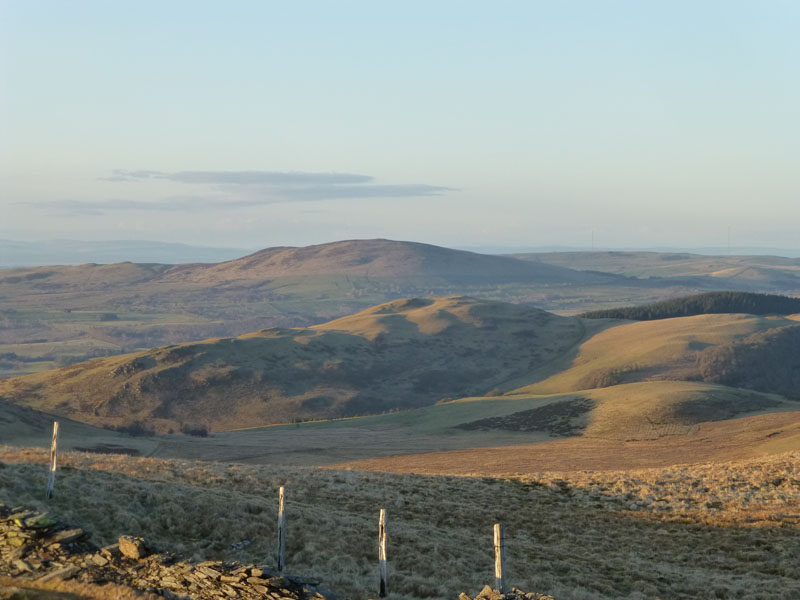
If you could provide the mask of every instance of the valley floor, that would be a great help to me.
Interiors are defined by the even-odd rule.
[[[663,467],[714,461],[729,461],[793,450],[800,448],[800,412],[770,413],[715,422],[706,422],[695,425],[692,431],[681,435],[664,435],[655,439],[624,440],[599,437],[575,437],[535,443],[383,457],[338,463],[332,467],[400,473],[435,474],[481,476],[517,476],[544,471],[600,471]]]

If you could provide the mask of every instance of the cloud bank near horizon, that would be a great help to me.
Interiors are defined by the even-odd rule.
[[[115,197],[100,201],[69,199],[19,203],[40,208],[59,211],[65,214],[99,215],[114,211],[155,211],[172,212],[204,210],[209,211],[263,206],[269,204],[347,199],[378,199],[440,196],[456,188],[424,184],[377,184],[372,176],[351,173],[284,171],[185,171],[169,172],[153,170],[130,170],[116,169],[109,176],[97,178],[99,181],[117,183],[165,181],[202,187],[204,193],[163,196],[153,200],[145,200]]]

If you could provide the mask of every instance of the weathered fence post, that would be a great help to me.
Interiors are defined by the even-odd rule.
[[[278,537],[277,560],[277,568],[280,573],[285,568],[285,552],[286,530],[285,507],[285,495],[284,486],[279,486],[279,493],[278,520]]]
[[[57,449],[59,426],[59,422],[54,420],[51,445],[50,462],[50,468],[47,485],[46,495],[46,499],[52,498],[54,489],[56,467],[57,463]]]
[[[379,597],[386,597],[388,593],[388,578],[386,552],[386,509],[380,509],[379,526],[379,574],[380,578],[379,591]]]
[[[504,572],[505,556],[505,539],[504,528],[502,524],[495,524],[494,529],[495,570],[495,588],[502,593],[506,592],[505,576]]]

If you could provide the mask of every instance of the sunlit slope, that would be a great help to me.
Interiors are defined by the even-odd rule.
[[[142,419],[164,431],[190,425],[205,425],[215,430],[256,426],[302,419],[339,417],[430,405],[442,399],[485,394],[508,381],[514,381],[568,353],[585,333],[581,321],[523,306],[458,297],[396,301],[311,329],[270,329],[238,337],[162,347],[150,351],[90,361],[47,372],[0,381],[0,398],[92,424],[125,425]]]
[[[800,403],[788,400],[783,396],[724,386],[697,382],[673,381],[652,381],[626,384],[588,391],[581,394],[595,401],[584,435],[588,437],[621,440],[644,440],[693,433],[700,422],[722,421],[752,414],[800,410]]]
[[[573,361],[563,365],[564,370],[540,382],[520,388],[517,392],[548,394],[611,386],[616,384],[656,379],[700,379],[697,365],[698,353],[712,345],[727,344],[761,331],[796,324],[792,319],[780,317],[766,317],[736,314],[704,315],[644,322],[624,323],[604,330],[583,343]]]
[[[508,412],[501,418],[493,417],[466,422],[463,418],[454,418],[451,423],[457,428],[477,431],[504,430],[509,432],[546,431],[553,437],[567,437],[579,435],[584,437],[634,441],[686,434],[694,431],[699,423],[732,419],[747,415],[800,410],[800,403],[778,395],[708,383],[681,381],[647,381],[553,396],[510,396],[520,401],[520,410]],[[500,398],[493,400],[464,399],[443,405],[442,409],[476,403],[489,415],[487,402],[498,402]],[[453,409],[453,417],[460,413]],[[528,406],[533,401],[535,410]]]

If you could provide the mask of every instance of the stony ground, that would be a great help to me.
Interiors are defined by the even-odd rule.
[[[266,567],[221,561],[205,561],[197,563],[178,560],[173,553],[154,550],[141,537],[123,536],[114,544],[100,548],[93,544],[84,530],[67,526],[51,515],[20,507],[9,507],[0,503],[0,600],[74,600],[75,593],[62,593],[28,587],[33,582],[40,588],[49,582],[61,582],[73,580],[90,585],[113,583],[117,594],[120,585],[140,593],[140,598],[152,598],[156,595],[171,599],[184,598],[208,600],[335,600],[333,593],[317,591],[312,582],[278,574]],[[503,593],[487,585],[475,596],[474,600],[555,600],[551,597],[515,588]],[[77,596],[94,596],[95,586],[78,591]],[[468,594],[462,592],[457,600],[473,600]],[[6,585],[9,576],[14,585]]]
[[[473,598],[463,592],[459,595],[458,600],[555,600],[552,596],[531,592],[527,593],[517,588],[512,588],[511,590],[504,593],[487,585]]]
[[[0,575],[11,576],[23,587],[26,580],[44,583],[53,580],[76,580],[90,585],[110,582],[168,598],[185,597],[204,600],[238,598],[249,600],[261,599],[284,600],[330,600],[333,595],[326,595],[315,589],[311,582],[281,576],[265,568],[233,562],[209,561],[194,563],[177,559],[173,553],[152,550],[143,539],[127,536],[121,537],[118,543],[101,548],[94,545],[84,529],[68,527],[49,514],[0,504]],[[0,599],[4,593],[0,586]]]

